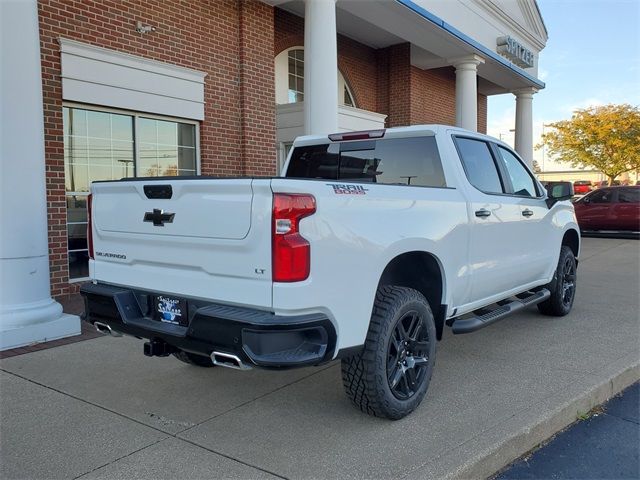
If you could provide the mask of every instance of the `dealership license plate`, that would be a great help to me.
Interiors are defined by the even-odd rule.
[[[159,295],[154,298],[155,318],[162,322],[185,326],[188,325],[187,304],[185,300],[178,298],[163,295]]]

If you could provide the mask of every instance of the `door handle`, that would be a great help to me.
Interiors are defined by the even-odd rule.
[[[527,208],[526,210],[522,211],[522,215],[526,217],[530,217],[535,213]]]
[[[490,216],[491,214],[492,213],[488,210],[483,208],[482,209],[475,211],[475,216],[478,217],[485,218]]]

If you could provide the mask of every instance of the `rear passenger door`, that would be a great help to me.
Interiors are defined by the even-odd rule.
[[[617,197],[613,205],[612,209],[611,228],[628,231],[640,231],[640,187],[620,187],[616,189],[617,193]]]
[[[483,304],[500,299],[495,297],[531,281],[531,274],[525,267],[526,257],[522,243],[525,235],[522,220],[522,211],[519,198],[508,195],[508,188],[500,174],[501,169],[494,148],[490,142],[480,138],[455,135],[454,140],[468,183],[462,183],[467,198],[471,225],[469,260],[469,272],[471,283],[471,292],[468,304]]]

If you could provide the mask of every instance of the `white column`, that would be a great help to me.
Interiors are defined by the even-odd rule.
[[[304,79],[304,110],[305,134],[329,134],[337,131],[338,108],[337,101],[337,41],[335,0],[305,0]]]
[[[477,131],[477,67],[485,60],[476,55],[459,58],[451,61],[456,69],[456,126],[473,131]]]
[[[515,150],[531,168],[533,164],[533,126],[532,105],[533,95],[538,91],[533,88],[526,88],[512,92],[516,97],[515,141]]]
[[[0,34],[3,47],[0,63],[1,127],[0,158],[0,350],[22,346],[27,344],[60,338],[80,333],[80,322],[78,316],[62,315],[62,306],[51,298],[50,291],[45,182],[43,107],[37,4],[35,0],[0,1]]]

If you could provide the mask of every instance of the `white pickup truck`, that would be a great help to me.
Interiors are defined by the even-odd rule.
[[[144,354],[152,356],[175,356],[185,362],[203,366],[283,368],[322,364],[340,358],[345,391],[362,411],[387,418],[398,419],[415,409],[426,393],[434,365],[437,343],[446,325],[456,334],[473,332],[534,303],[543,314],[561,316],[569,313],[574,299],[580,236],[572,205],[570,184],[559,184],[546,191],[510,147],[488,136],[446,126],[429,125],[297,138],[280,178],[137,178],[92,183],[89,205],[90,282],[82,287],[86,310],[83,318],[102,332],[116,336],[126,334],[146,339]]]

